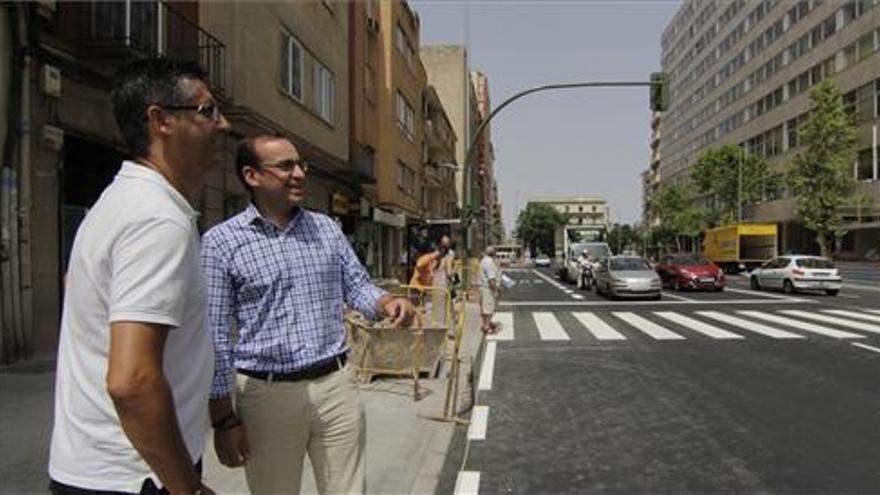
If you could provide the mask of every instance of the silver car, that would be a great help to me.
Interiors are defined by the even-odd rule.
[[[821,290],[832,296],[836,296],[841,288],[842,284],[842,278],[838,270],[830,260],[821,257],[808,255],[788,255],[774,258],[766,262],[759,268],[752,270],[749,275],[751,289],[758,290],[767,288],[780,289],[790,294],[803,290]]]
[[[613,256],[602,259],[594,275],[597,292],[613,299],[621,297],[644,297],[659,300],[661,296],[661,280],[652,267],[643,258],[632,256]]]

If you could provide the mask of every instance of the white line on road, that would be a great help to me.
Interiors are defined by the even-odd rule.
[[[705,323],[675,312],[655,312],[656,315],[673,322],[677,323],[690,329],[708,336],[715,339],[744,339],[744,337],[712,325]]]
[[[572,314],[580,323],[584,325],[593,336],[600,340],[626,340],[626,337],[598,317],[594,314],[589,312],[577,312]]]
[[[487,343],[487,345],[482,364],[478,386],[478,390],[491,390],[493,382],[493,377],[497,342],[492,341]]]
[[[876,310],[870,309],[866,311],[877,314],[880,314],[880,310]]]
[[[725,290],[731,292],[751,295],[752,296],[768,298],[773,299],[793,301],[802,301],[802,299],[792,297],[785,295],[769,293],[765,291],[747,290],[726,287]]]
[[[557,288],[564,291],[565,290],[567,290],[555,280],[540,272],[536,270],[532,270],[534,274],[535,274]]]
[[[667,297],[670,297],[677,300],[689,302],[696,302],[696,300],[691,298],[689,298],[675,294],[673,294],[668,291],[663,291],[662,294]]]
[[[489,408],[488,406],[478,406],[474,406],[470,419],[470,423],[468,431],[468,440],[485,440],[488,420]]]
[[[871,314],[867,314],[854,311],[829,309],[831,310],[823,310],[823,312],[833,314],[854,318],[876,322],[880,322],[880,316],[876,316]]]
[[[494,340],[514,340],[514,335],[513,314],[509,312],[500,312],[495,314],[493,321],[498,323],[500,327],[500,331],[496,334],[487,335],[487,340],[493,341]]]
[[[799,330],[811,332],[835,338],[845,339],[856,338],[865,338],[864,336],[825,327],[802,321],[758,311],[746,310],[740,310],[738,313],[759,319],[797,328]]]
[[[480,471],[460,471],[458,475],[454,491],[454,495],[478,495],[479,484],[480,480]]]
[[[801,339],[805,338],[804,336],[768,326],[762,323],[755,322],[739,318],[735,316],[715,311],[698,311],[697,314],[743,329],[777,339]]]
[[[630,301],[576,301],[572,300],[562,301],[503,301],[498,303],[498,307],[513,307],[528,306],[551,307],[580,306],[620,306],[624,307],[637,306],[650,306],[683,305],[691,306],[698,305],[714,306],[714,307],[726,305],[744,305],[744,304],[755,305],[803,304],[809,301],[799,299],[795,300],[737,299],[719,300],[715,301],[711,300],[702,301],[698,300],[684,301],[671,301],[667,300],[655,301],[640,301],[636,300]]]
[[[852,343],[852,345],[869,350],[880,353],[880,348],[869,346],[864,344],[856,343]]]
[[[571,297],[576,300],[583,300],[585,299],[584,296],[583,296],[579,294],[572,294]]]
[[[880,328],[876,325],[863,322],[846,320],[846,319],[803,311],[793,310],[785,310],[781,313],[800,317],[853,329],[876,333],[880,334]]]
[[[618,318],[626,322],[657,340],[682,340],[684,337],[640,316],[630,312],[613,312],[612,314]]]
[[[533,317],[542,340],[569,340],[569,336],[563,329],[553,313],[547,312],[533,312]]]

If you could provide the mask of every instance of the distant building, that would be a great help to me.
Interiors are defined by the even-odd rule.
[[[880,246],[880,177],[878,173],[878,131],[880,112],[880,1],[864,1],[772,0],[727,2],[686,0],[662,34],[662,68],[670,75],[670,107],[661,116],[663,135],[659,137],[659,122],[653,121],[651,185],[658,181],[661,188],[687,178],[691,168],[705,150],[730,144],[742,146],[750,153],[767,159],[773,169],[780,170],[800,151],[797,132],[809,109],[809,89],[824,79],[832,77],[844,94],[844,100],[857,121],[858,156],[852,171],[859,184],[859,191],[873,198],[872,206],[845,205],[841,210],[847,223],[843,228],[851,232],[844,238],[842,255],[860,259]],[[746,220],[779,223],[781,251],[819,252],[812,233],[805,229],[795,213],[793,198],[782,197],[746,207]]]

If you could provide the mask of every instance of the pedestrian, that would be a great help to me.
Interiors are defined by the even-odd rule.
[[[484,255],[480,262],[480,305],[482,322],[481,329],[485,334],[493,334],[499,331],[497,324],[492,321],[496,307],[496,300],[500,289],[499,280],[499,271],[494,258],[496,251],[494,246],[489,246],[484,249]]]
[[[374,286],[339,227],[328,216],[304,209],[308,165],[291,142],[283,138],[262,136],[244,140],[239,147],[236,163],[238,177],[251,194],[252,201],[243,212],[210,230],[203,238],[202,262],[207,277],[209,318],[213,330],[216,366],[210,404],[211,418],[215,425],[215,448],[220,461],[228,467],[244,466],[248,485],[252,493],[299,493],[304,455],[309,454],[319,493],[360,493],[364,491],[362,420],[353,367],[347,364],[346,332],[343,319],[344,303],[371,318],[391,316],[395,325],[407,325],[414,311],[406,298],[395,298]],[[237,333],[237,343],[233,339],[233,325]]]
[[[230,129],[209,88],[205,73],[196,65],[164,59],[150,59],[131,63],[118,71],[111,95],[116,121],[133,159],[124,161],[116,177],[86,215],[76,234],[69,262],[57,360],[54,419],[49,461],[50,491],[56,494],[137,493],[213,494],[201,481],[200,468],[208,427],[207,405],[213,368],[213,355],[205,308],[204,279],[200,268],[196,210],[191,207],[212,164],[212,138]]]

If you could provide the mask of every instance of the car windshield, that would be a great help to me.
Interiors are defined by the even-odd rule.
[[[610,269],[614,271],[634,271],[651,270],[651,269],[644,260],[637,258],[622,258],[618,259],[612,259],[610,263]]]
[[[797,266],[801,268],[816,269],[833,269],[834,267],[833,263],[826,259],[820,258],[804,258],[802,259],[796,259],[795,262]]]
[[[687,266],[699,266],[708,265],[709,263],[707,260],[693,256],[689,255],[685,255],[683,256],[677,256],[672,258],[671,264]]]

